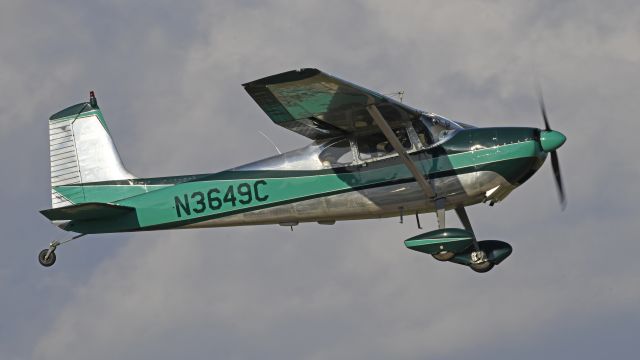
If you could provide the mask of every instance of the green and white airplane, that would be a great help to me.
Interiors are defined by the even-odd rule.
[[[38,254],[42,266],[52,266],[56,260],[56,247],[87,234],[250,225],[277,224],[291,227],[307,221],[330,225],[338,221],[389,217],[415,215],[419,225],[419,213],[436,212],[438,229],[404,240],[408,248],[429,254],[438,260],[465,265],[478,272],[486,272],[506,258],[512,251],[510,244],[495,240],[477,241],[464,207],[480,203],[496,204],[532,176],[550,153],[561,202],[565,203],[556,149],[566,141],[565,135],[550,129],[541,95],[540,102],[545,128],[507,127],[477,128],[408,106],[391,98],[314,69],[301,69],[278,74],[243,84],[244,88],[273,122],[312,140],[308,146],[217,173],[138,179],[123,166],[93,91],[89,101],[70,106],[49,118],[52,208],[40,212],[61,229],[76,233],[73,237],[53,242]],[[445,210],[455,210],[465,229],[445,227]]]

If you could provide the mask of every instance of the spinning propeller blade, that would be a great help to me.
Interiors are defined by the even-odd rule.
[[[559,198],[562,210],[566,209],[566,198],[560,169],[559,160],[556,149],[563,144],[566,139],[561,133],[552,130],[550,126],[543,97],[542,91],[540,86],[538,86],[538,99],[541,112],[545,125],[545,131],[541,138],[541,143],[544,150],[549,152],[551,156],[551,162],[554,175]]]
[[[563,185],[558,157],[556,150],[551,153],[551,158],[552,166],[555,178],[560,202],[562,210],[566,209],[566,198]]]
[[[547,131],[551,131],[546,110],[546,107],[544,101],[541,87],[539,84],[537,88],[538,98],[539,104],[541,112],[545,125],[545,130]]]

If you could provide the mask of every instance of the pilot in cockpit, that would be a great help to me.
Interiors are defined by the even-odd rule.
[[[407,134],[406,129],[402,128],[396,128],[398,129],[394,129],[395,136],[396,136],[402,145],[404,149],[410,149],[412,146],[411,142]],[[393,146],[387,141],[386,141],[382,144],[384,144],[384,152],[388,154],[394,152]]]

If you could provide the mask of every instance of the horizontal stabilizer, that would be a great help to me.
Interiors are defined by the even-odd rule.
[[[104,203],[84,203],[79,205],[75,205],[39,211],[51,221],[62,220],[86,220],[107,218],[125,215],[136,210],[133,207],[121,206]]]

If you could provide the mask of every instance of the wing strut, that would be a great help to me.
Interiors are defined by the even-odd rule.
[[[429,200],[430,199],[434,199],[436,195],[434,191],[426,180],[423,174],[419,170],[410,158],[397,137],[389,125],[375,105],[372,104],[365,107],[375,122],[399,156],[401,160],[409,170]]]

